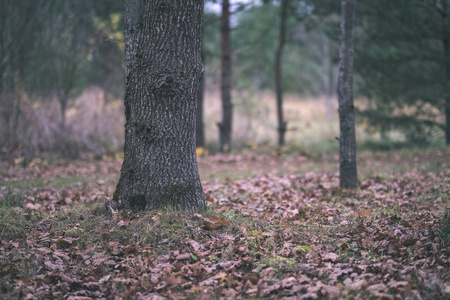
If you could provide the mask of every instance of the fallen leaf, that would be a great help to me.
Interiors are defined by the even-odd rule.
[[[332,260],[330,261],[334,262],[339,259],[339,255],[335,254],[336,253],[328,252],[330,253],[326,253],[323,258],[326,262],[326,260]]]
[[[216,229],[225,226],[229,225],[231,222],[222,217],[214,216],[214,215],[208,218],[203,218],[203,220],[204,224],[207,229]]]
[[[55,264],[50,261],[45,261],[44,264],[48,269],[53,270],[63,271],[64,269],[64,265]]]
[[[181,254],[175,257],[177,258],[174,259],[179,260],[187,260],[191,258],[191,253],[184,253],[182,254]]]

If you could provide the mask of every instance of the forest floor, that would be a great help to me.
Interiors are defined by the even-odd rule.
[[[293,153],[282,156],[244,152],[228,155],[213,155],[199,158],[199,167],[209,209],[194,215],[173,211],[125,212],[107,215],[104,203],[111,195],[118,178],[121,162],[115,159],[97,161],[53,162],[34,160],[25,168],[0,163],[0,299],[9,299],[253,299],[281,298],[286,299],[450,299],[450,217],[447,212],[450,208],[450,149],[391,152],[364,152],[359,155],[359,187],[355,190],[338,189],[338,155],[307,157]]]

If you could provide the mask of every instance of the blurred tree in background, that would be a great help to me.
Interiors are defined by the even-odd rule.
[[[340,43],[340,60],[339,67],[338,90],[339,111],[340,131],[339,143],[340,145],[340,188],[354,188],[358,187],[357,172],[356,143],[355,122],[353,88],[354,48],[354,29],[356,5],[356,0],[342,0],[341,34]]]
[[[279,40],[277,49],[275,57],[275,75],[277,108],[278,130],[278,145],[281,147],[285,145],[285,134],[287,130],[287,123],[284,118],[283,105],[283,90],[282,73],[282,69],[283,49],[285,44],[286,38],[286,25],[288,14],[289,4],[290,4],[289,0],[281,0],[280,6],[279,21]]]
[[[230,6],[230,0],[222,0],[222,9],[220,21],[220,25],[221,39],[220,43],[221,57],[221,90],[222,112],[222,120],[218,123],[219,131],[219,150],[222,152],[230,152],[232,145],[232,131],[233,109],[233,105],[231,92],[233,87],[232,80],[232,49],[231,45]]]

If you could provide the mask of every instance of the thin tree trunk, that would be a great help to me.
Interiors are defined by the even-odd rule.
[[[277,106],[278,128],[278,144],[280,147],[285,145],[285,136],[287,128],[287,123],[284,119],[283,112],[283,97],[282,74],[282,62],[283,50],[285,42],[286,30],[287,7],[288,7],[289,0],[281,0],[280,15],[279,40],[278,47],[276,53],[275,65],[276,89]]]
[[[60,103],[61,121],[60,128],[63,133],[66,131],[66,115],[67,99],[65,98],[60,98]]]
[[[357,188],[357,182],[356,141],[355,130],[355,120],[353,98],[353,40],[354,36],[353,32],[355,16],[356,0],[342,0],[341,40],[340,51],[340,60],[338,86],[339,114],[340,120],[340,186],[343,188]]]
[[[124,159],[118,184],[112,200],[118,201],[119,208],[126,209],[150,210],[168,206],[193,212],[198,210],[205,205],[204,196],[199,176],[196,157],[195,142],[197,94],[203,70],[201,58],[201,38],[203,18],[203,1],[195,0],[178,1],[174,0],[125,0],[125,64],[126,74],[125,109],[126,120],[125,131]]]
[[[230,7],[229,0],[223,0],[222,3],[221,30],[221,88],[222,110],[222,121],[218,124],[220,135],[220,143],[219,147],[221,152],[227,152],[231,150],[232,121],[233,109],[232,99],[231,95],[232,77],[231,43],[230,16]]]

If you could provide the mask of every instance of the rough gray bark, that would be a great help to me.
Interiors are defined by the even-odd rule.
[[[152,1],[140,0],[125,0],[125,66],[126,74],[125,109],[126,120],[125,131],[124,159],[119,180],[113,200],[118,202],[120,209],[150,210],[168,206],[193,212],[205,205],[204,196],[198,172],[195,147],[195,137],[197,94],[203,71],[201,59],[201,38],[203,18],[203,0],[156,0]]]
[[[340,186],[343,188],[357,188],[357,182],[356,141],[355,130],[355,120],[353,98],[353,41],[354,35],[353,31],[354,27],[356,0],[342,0],[341,40],[340,49],[340,62],[339,67],[338,90],[340,129]]]
[[[219,146],[221,152],[228,152],[231,148],[232,124],[233,105],[231,96],[232,76],[231,44],[230,34],[231,36],[230,24],[230,5],[229,0],[223,0],[222,3],[221,28],[221,88],[222,110],[222,122],[218,123],[220,144]]]
[[[280,15],[279,40],[279,42],[276,53],[275,66],[276,88],[277,109],[278,127],[278,144],[280,147],[285,145],[285,136],[287,129],[287,123],[284,119],[283,110],[283,97],[282,74],[282,60],[284,44],[285,44],[287,11],[289,0],[281,0]]]
[[[205,85],[205,78],[202,78],[199,89],[198,88],[197,102],[196,123],[196,147],[204,147],[205,145],[205,135],[204,131],[203,112],[204,93]],[[202,62],[204,58],[203,52],[202,50]]]

